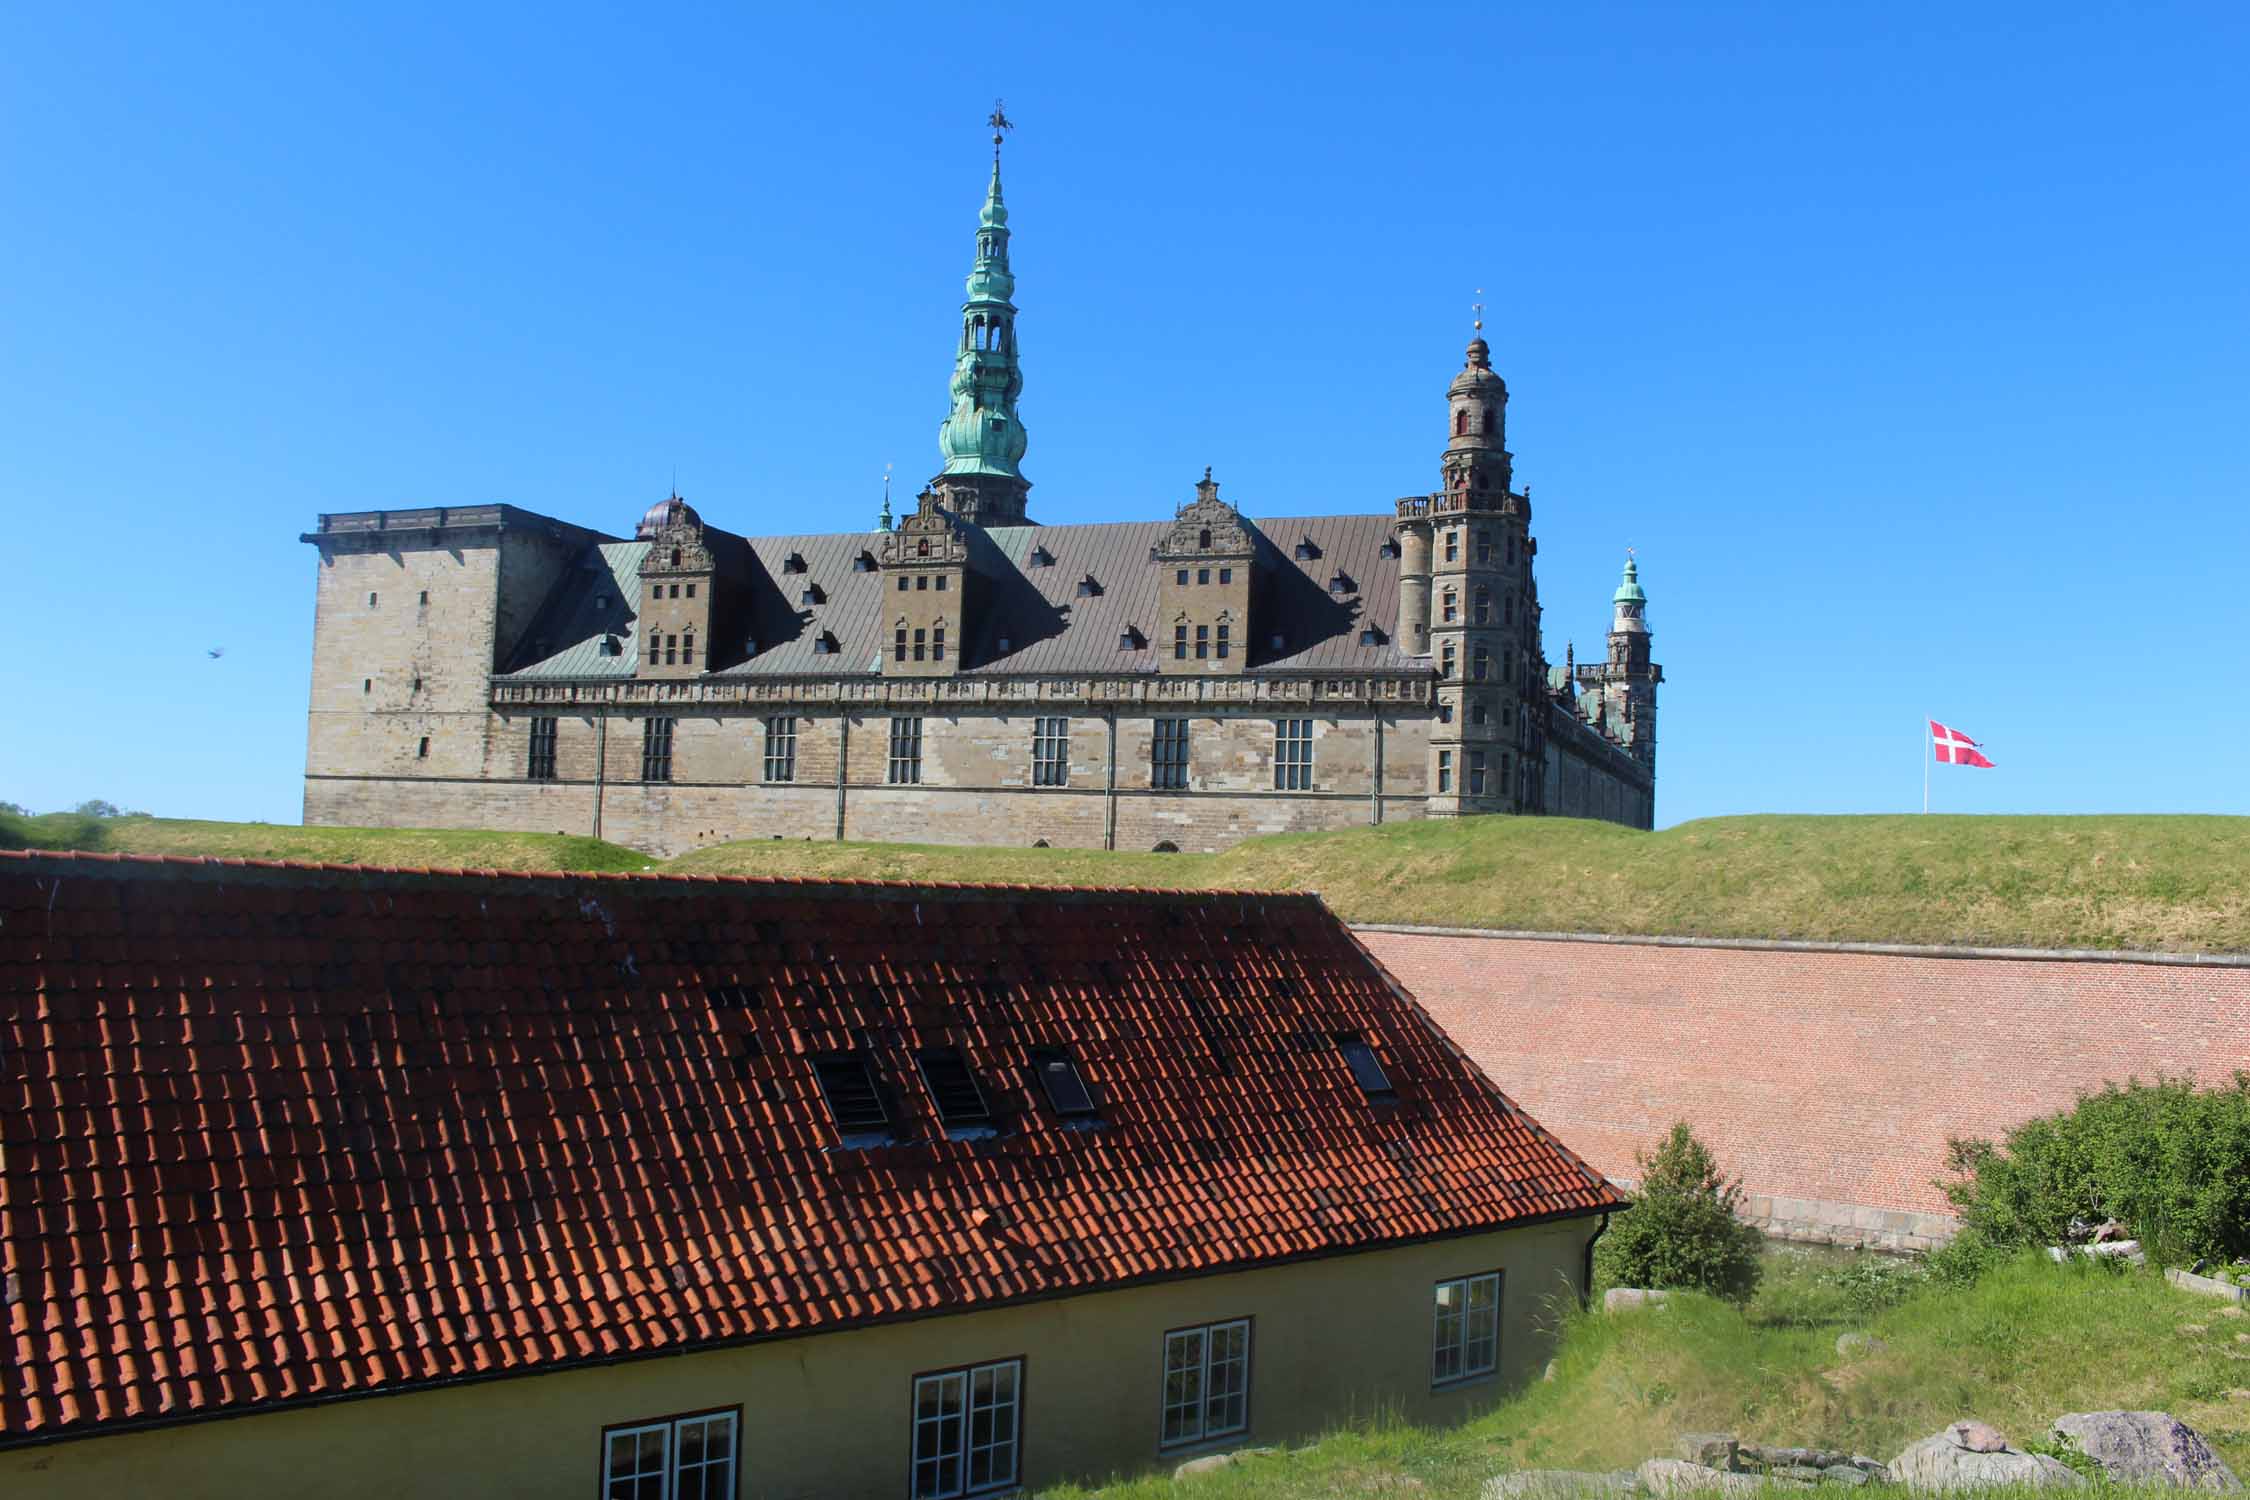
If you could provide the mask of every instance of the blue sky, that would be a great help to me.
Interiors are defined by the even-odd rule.
[[[0,58],[0,497],[12,623],[0,797],[45,809],[96,796],[173,815],[294,820],[299,811],[314,553],[295,539],[321,511],[503,500],[618,532],[671,484],[730,529],[868,524],[889,462],[911,488],[932,471],[994,95],[1005,95],[1034,513],[1048,523],[1166,515],[1208,464],[1252,516],[1373,510],[1432,485],[1474,287],[1484,287],[1520,476],[1533,486],[1549,654],[1597,649],[1624,547],[1638,548],[1664,665],[1659,820],[1751,811],[1898,811],[1919,805],[1923,714],[1982,738],[2002,769],[1937,773],[1946,811],[2250,811],[2242,556],[2250,539],[2250,10],[2237,4],[1326,6],[1263,7],[17,7]]]

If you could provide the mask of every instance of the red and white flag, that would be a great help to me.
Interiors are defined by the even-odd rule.
[[[1958,731],[1935,721],[1928,721],[1936,763],[1987,768],[1997,768],[1978,748],[1979,743]]]

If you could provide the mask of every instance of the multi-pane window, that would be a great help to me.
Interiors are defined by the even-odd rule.
[[[793,782],[796,761],[797,721],[796,716],[773,716],[765,719],[764,779],[769,782]]]
[[[1441,623],[1454,623],[1458,616],[1457,592],[1449,588],[1441,592]]]
[[[1448,562],[1459,561],[1459,531],[1447,531],[1444,538],[1444,560]]]
[[[1275,722],[1275,741],[1274,784],[1276,790],[1308,790],[1312,788],[1313,751],[1312,738],[1312,719],[1279,719]]]
[[[603,1434],[603,1500],[731,1500],[736,1492],[737,1417],[732,1411],[695,1415],[608,1429]]]
[[[556,740],[558,720],[552,716],[541,715],[530,719],[526,778],[537,781],[550,781],[556,779]]]
[[[1480,796],[1484,794],[1486,773],[1486,751],[1476,750],[1469,753],[1468,788],[1470,794]]]
[[[1069,781],[1069,720],[1064,717],[1039,717],[1035,719],[1033,743],[1033,781],[1036,786],[1066,786]]]
[[[946,649],[946,630],[944,626],[940,625],[933,628],[932,647],[932,660],[941,661],[945,659]]]
[[[1161,789],[1185,789],[1188,785],[1189,743],[1189,720],[1185,718],[1158,718],[1153,721],[1151,760],[1151,786]]]
[[[1187,658],[1188,650],[1188,628],[1185,623],[1175,624],[1174,656],[1176,660],[1183,660]]]
[[[1476,551],[1476,561],[1481,564],[1488,563],[1492,560],[1492,545],[1490,532],[1480,529],[1475,533]]]
[[[1440,670],[1442,679],[1450,680],[1455,677],[1457,664],[1457,650],[1456,643],[1449,640],[1442,645]]]
[[[914,1500],[947,1500],[1011,1486],[1016,1482],[1019,1464],[1022,1361],[1009,1360],[915,1377],[913,1456],[910,1493]]]
[[[1488,588],[1480,586],[1473,593],[1472,617],[1476,624],[1485,624],[1489,622],[1490,614],[1490,593]]]
[[[1198,623],[1195,627],[1195,649],[1194,654],[1197,659],[1208,659],[1209,643],[1209,627]]]
[[[908,631],[903,625],[894,630],[894,661],[902,662],[907,659],[907,649]],[[902,586],[905,581],[901,579]]]
[[[651,782],[672,780],[672,755],[675,720],[666,717],[645,719],[642,771],[642,780]]]
[[[1453,767],[1453,753],[1448,750],[1439,750],[1437,754],[1437,792],[1448,793],[1452,790]]]
[[[1165,1335],[1160,1442],[1163,1446],[1191,1444],[1247,1431],[1250,1354],[1250,1322],[1244,1319],[1169,1332]]]
[[[1477,681],[1483,681],[1487,679],[1490,669],[1490,654],[1488,648],[1481,643],[1474,647],[1472,659],[1472,678]]]
[[[1497,1357],[1501,1274],[1496,1271],[1438,1282],[1434,1290],[1433,1329],[1433,1384],[1443,1384],[1492,1373],[1497,1368]]]
[[[1220,622],[1217,626],[1216,655],[1219,659],[1228,659],[1230,655],[1230,624]]]
[[[890,721],[889,754],[887,780],[892,784],[919,784],[921,777],[922,740],[922,718],[915,717],[893,717]]]

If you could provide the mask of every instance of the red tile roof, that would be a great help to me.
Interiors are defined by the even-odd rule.
[[[0,1249],[10,1359],[0,1378],[0,1445],[135,1423],[806,1332],[1360,1249],[1618,1207],[1623,1199],[1488,1083],[1313,897],[646,877],[433,873],[254,862],[0,854]],[[902,1123],[897,1144],[845,1149],[818,1091],[811,1056],[868,1048]],[[995,1106],[996,1137],[948,1140],[909,1057],[918,1045],[960,1046]],[[1064,1125],[1027,1077],[1029,1048],[1067,1047],[1101,1107],[1097,1128]],[[1396,1103],[1370,1103],[1329,1038],[1349,1029],[1370,1040],[1397,1090]]]

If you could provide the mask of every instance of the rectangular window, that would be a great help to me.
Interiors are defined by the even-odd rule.
[[[915,579],[915,586],[917,591],[927,591],[929,587],[929,575],[917,575]]]
[[[1184,623],[1175,626],[1175,660],[1184,660],[1187,656],[1187,646],[1188,628]]]
[[[776,716],[765,719],[764,779],[769,782],[793,782],[796,756],[797,720],[795,716]]]
[[[1312,788],[1313,753],[1312,742],[1312,719],[1280,719],[1275,721],[1274,785],[1276,790],[1308,790]]]
[[[1209,627],[1200,624],[1195,627],[1195,659],[1207,659],[1209,651]]]
[[[529,742],[526,774],[528,779],[536,781],[550,781],[556,779],[556,740],[558,720],[550,715],[531,718],[529,725]]]
[[[887,778],[891,784],[919,784],[921,777],[922,721],[921,717],[895,717],[890,720],[889,756]]]
[[[1395,1098],[1395,1092],[1371,1046],[1358,1033],[1341,1033],[1334,1038],[1356,1083],[1370,1099]]]
[[[1197,585],[1208,585],[1210,581],[1210,569],[1200,567],[1197,571]]]
[[[897,591],[904,592],[909,590],[909,581],[906,576],[902,575],[897,578],[896,587]]]
[[[1164,1339],[1164,1353],[1160,1445],[1168,1447],[1202,1442],[1247,1431],[1250,1357],[1250,1321],[1242,1319],[1168,1332]]]
[[[427,758],[429,751],[430,741],[429,737],[425,736],[419,739],[417,758]]]
[[[1185,789],[1188,784],[1189,740],[1189,720],[1185,718],[1158,718],[1153,721],[1151,764],[1151,786],[1161,789]]]
[[[696,585],[691,582],[685,585],[685,594],[688,599],[694,599],[696,596]]]
[[[1447,562],[1459,561],[1459,531],[1448,531],[1445,535],[1444,558]]]
[[[1484,794],[1486,771],[1486,752],[1479,750],[1469,752],[1468,789],[1470,794],[1480,796]]]
[[[1186,585],[1188,582],[1188,570],[1183,568],[1176,571],[1176,585]]]
[[[1040,717],[1035,719],[1033,750],[1034,784],[1038,786],[1066,786],[1069,780],[1069,719],[1062,717]]]
[[[942,625],[933,628],[932,645],[932,661],[941,661],[945,659],[946,645],[946,630]]]
[[[918,1376],[913,1379],[913,1456],[910,1493],[914,1500],[949,1500],[1015,1485],[1019,1467],[1022,1360],[1010,1360]]]
[[[669,665],[677,664],[677,652],[678,636],[668,633],[665,638],[664,664]]]
[[[1476,547],[1476,559],[1479,564],[1490,563],[1492,556],[1491,537],[1489,531],[1480,530],[1475,533]]]
[[[644,720],[644,736],[642,778],[644,782],[669,782],[672,778],[672,755],[675,720],[667,717]]]
[[[1452,788],[1453,767],[1451,751],[1442,750],[1437,753],[1437,792],[1448,793]]]
[[[1493,1373],[1497,1367],[1498,1327],[1501,1273],[1494,1271],[1436,1283],[1434,1291],[1433,1330],[1433,1386],[1440,1386]]]
[[[817,1081],[839,1132],[847,1137],[887,1131],[889,1116],[863,1053],[845,1053],[814,1060]]]
[[[913,661],[925,661],[926,643],[926,634],[925,630],[918,628],[913,631]]]
[[[1217,628],[1216,656],[1220,659],[1228,659],[1230,655],[1230,625],[1222,623]]]
[[[1068,1120],[1091,1119],[1097,1111],[1090,1092],[1069,1054],[1060,1048],[1034,1047],[1030,1052],[1032,1070],[1051,1106],[1059,1117]]]
[[[948,575],[941,575],[936,576],[935,583],[935,590],[939,592],[945,592],[948,588]]]
[[[950,1129],[967,1129],[991,1125],[991,1109],[961,1049],[953,1047],[921,1048],[916,1054],[918,1068],[943,1124]]]
[[[1219,569],[1218,577],[1220,585],[1226,585],[1231,583],[1231,568],[1227,567],[1223,567]]]
[[[906,660],[908,631],[903,627],[898,627],[894,633],[894,660],[901,662]]]
[[[731,1500],[736,1492],[737,1415],[729,1410],[606,1429],[603,1434],[603,1500]]]

